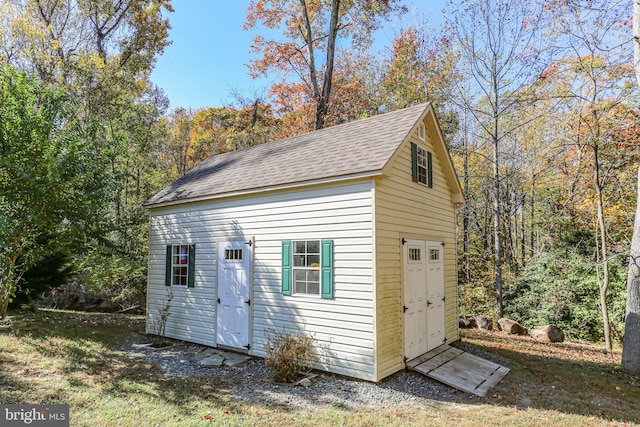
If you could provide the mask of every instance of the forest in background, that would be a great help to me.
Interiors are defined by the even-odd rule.
[[[247,70],[253,76],[279,76],[267,94],[234,93],[235,103],[221,107],[168,110],[168,99],[148,78],[156,60],[170,42],[171,0],[7,0],[0,7],[0,278],[0,303],[11,298],[18,305],[55,287],[72,285],[109,296],[123,306],[144,305],[148,220],[143,202],[208,156],[242,148],[428,101],[433,102],[468,201],[458,212],[460,313],[508,316],[528,326],[555,323],[572,339],[619,342],[624,334],[626,276],[634,210],[640,134],[639,95],[634,73],[630,1],[451,1],[439,23],[415,16],[414,25],[396,29],[392,45],[375,52],[371,40],[384,21],[407,11],[395,0],[253,0],[247,10],[246,28],[280,29],[278,39],[257,36],[252,47],[255,58]]]

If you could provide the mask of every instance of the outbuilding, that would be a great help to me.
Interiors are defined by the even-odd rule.
[[[247,352],[262,357],[268,331],[304,330],[313,337],[321,353],[316,368],[374,382],[405,368],[407,362],[444,343],[458,340],[455,207],[464,201],[463,194],[432,106],[427,103],[273,142],[210,157],[149,200],[150,221],[147,308],[147,331],[186,341]]]

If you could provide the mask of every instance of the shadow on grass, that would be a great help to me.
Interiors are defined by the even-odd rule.
[[[597,417],[609,420],[634,423],[640,423],[640,389],[637,380],[627,374],[621,367],[619,351],[607,354],[600,345],[585,343],[559,343],[553,344],[537,342],[530,338],[504,334],[499,332],[465,331],[463,341],[472,344],[482,351],[496,355],[507,361],[511,371],[488,395],[484,402],[502,406],[515,407],[522,410],[533,408],[589,417]]]
[[[33,401],[57,400],[64,403],[78,388],[98,399],[102,396],[128,400],[143,397],[152,401],[157,399],[173,407],[173,411],[185,416],[192,415],[194,402],[203,402],[231,413],[244,414],[253,403],[268,410],[291,412],[299,410],[294,402],[327,405],[336,409],[348,410],[358,401],[358,381],[344,381],[338,397],[323,392],[323,381],[336,381],[329,374],[318,377],[315,386],[308,389],[276,386],[269,382],[261,361],[250,361],[260,373],[249,378],[242,376],[242,371],[211,370],[206,378],[188,378],[166,377],[158,366],[145,360],[129,358],[120,350],[124,342],[142,331],[143,319],[138,316],[43,311],[33,315],[39,328],[20,339],[22,358],[0,351],[0,361],[6,368],[0,371],[0,401],[16,404],[15,396],[34,396]],[[531,408],[640,424],[640,388],[618,366],[616,360],[604,355],[597,346],[567,343],[553,345],[537,343],[527,338],[509,336],[498,333],[478,333],[465,333],[464,342],[505,360],[511,371],[485,398],[477,398],[448,388],[426,386],[433,381],[415,373],[400,373],[383,381],[378,387],[394,390],[434,401],[492,405],[523,409]],[[46,390],[34,390],[34,384],[25,379],[29,370],[61,377],[63,383]],[[433,389],[449,391],[434,394]]]

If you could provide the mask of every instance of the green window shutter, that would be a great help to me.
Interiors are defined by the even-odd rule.
[[[166,267],[165,282],[165,286],[171,286],[172,276],[172,245],[167,245],[166,250]]]
[[[429,152],[427,152],[427,184],[429,188],[433,188],[433,177],[432,158],[432,154],[429,150]]]
[[[411,145],[411,163],[412,175],[412,179],[414,182],[418,182],[418,163],[417,146],[416,144],[412,142]]]
[[[194,244],[189,245],[188,262],[188,268],[187,287],[194,287],[195,271],[195,265],[196,245]]]
[[[326,299],[333,299],[333,240],[321,240],[321,298]]]
[[[292,293],[292,241],[283,241],[282,244],[282,295],[291,295]]]

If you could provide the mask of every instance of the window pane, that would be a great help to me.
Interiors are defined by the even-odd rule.
[[[307,266],[310,267],[320,267],[320,259],[319,255],[310,255],[308,256],[307,257]]]
[[[305,256],[303,255],[294,255],[294,266],[304,267],[305,266]]]
[[[308,288],[307,290],[308,294],[316,295],[320,293],[319,288],[319,283],[317,282],[308,282]]]
[[[294,293],[301,294],[306,294],[306,282],[296,282],[294,286]]]
[[[313,271],[308,271],[308,280],[310,281],[319,282],[319,271],[317,270],[311,270]]]
[[[305,242],[303,241],[298,241],[294,242],[294,253],[305,253]]]
[[[307,252],[310,253],[319,254],[320,252],[320,242],[316,240],[312,241],[308,241],[307,244]]]

